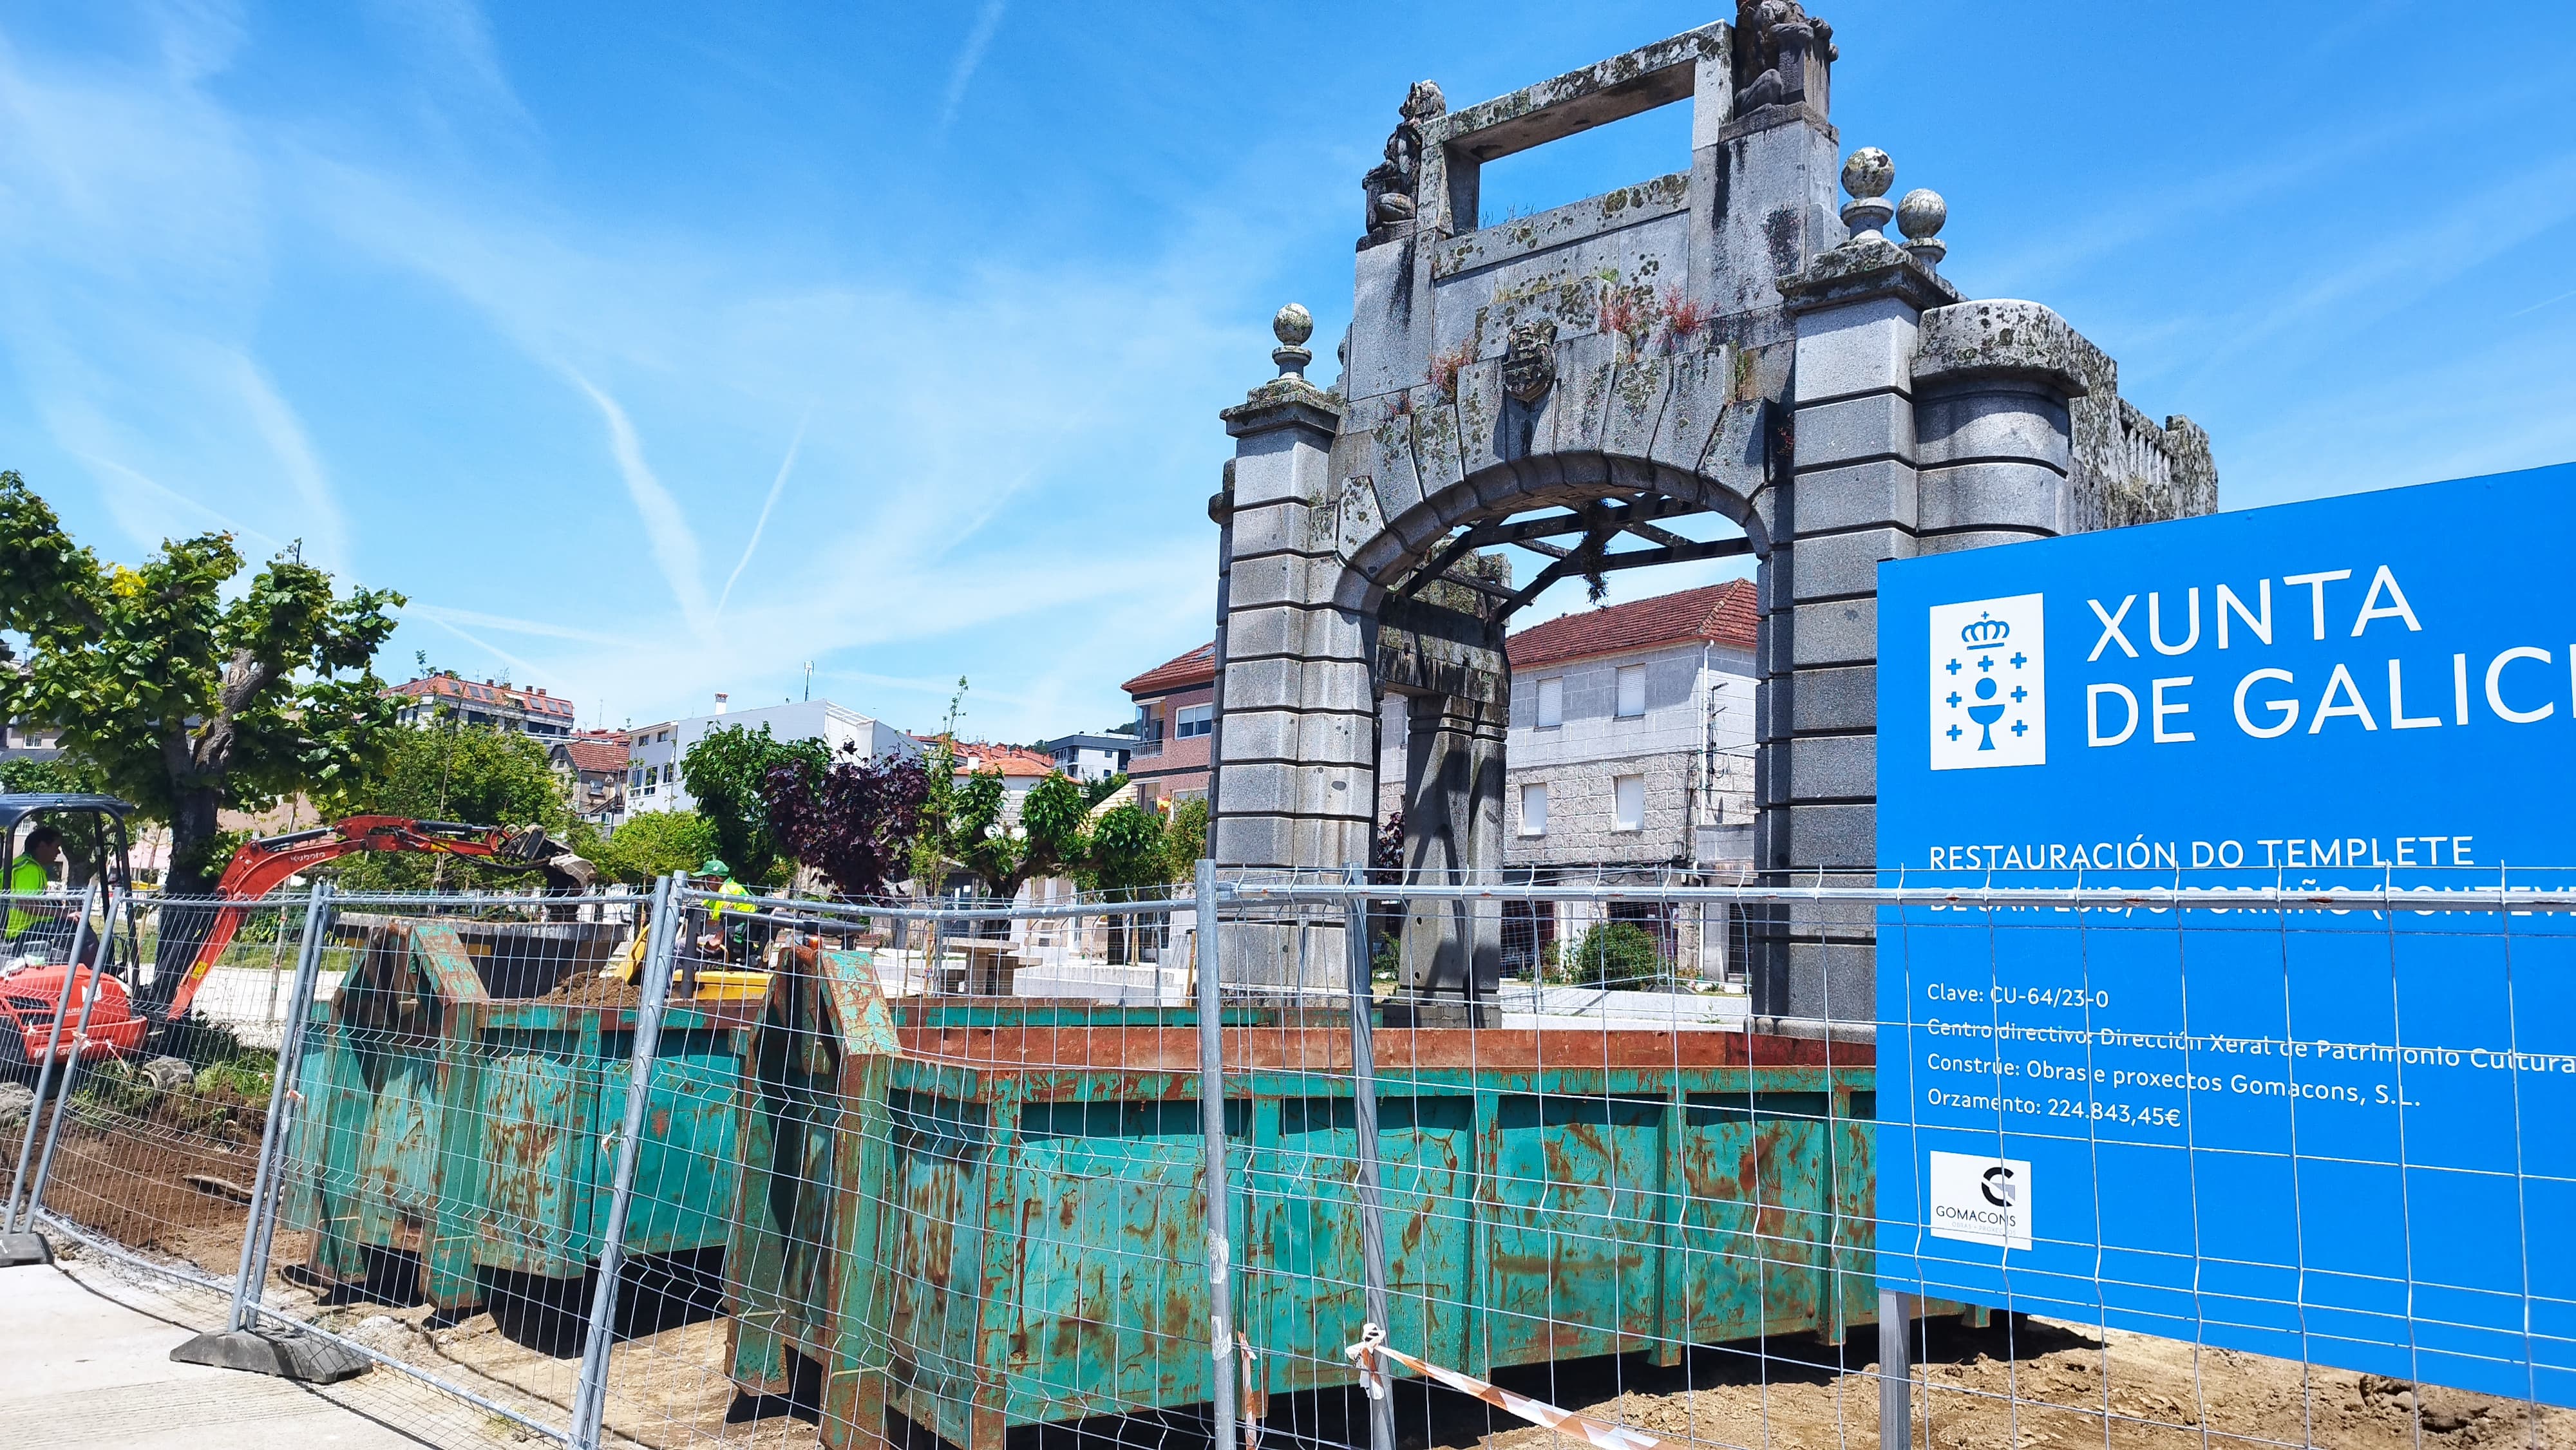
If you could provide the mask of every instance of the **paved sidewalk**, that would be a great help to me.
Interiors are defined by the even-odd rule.
[[[417,1450],[422,1443],[300,1386],[272,1377],[173,1363],[168,1355],[190,1332],[143,1311],[154,1302],[150,1291],[120,1285],[113,1300],[54,1267],[0,1268],[0,1447],[113,1446],[150,1450],[273,1450],[283,1445],[375,1450]]]

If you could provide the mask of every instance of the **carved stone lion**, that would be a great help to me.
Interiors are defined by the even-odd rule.
[[[1558,376],[1553,348],[1557,329],[1554,320],[1541,318],[1512,324],[1507,335],[1507,345],[1500,371],[1505,394],[1526,405],[1534,405],[1548,393]]]
[[[1734,41],[1735,112],[1740,115],[1763,106],[1814,101],[1821,110],[1824,100],[1824,67],[1838,57],[1829,23],[1809,15],[1797,0],[1739,0]]]
[[[1366,195],[1364,247],[1392,240],[1418,216],[1416,198],[1424,140],[1422,121],[1446,113],[1445,97],[1436,83],[1426,80],[1414,83],[1400,109],[1400,120],[1386,143],[1383,161],[1363,176],[1363,188]]]

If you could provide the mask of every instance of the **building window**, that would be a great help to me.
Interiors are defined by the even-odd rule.
[[[635,767],[630,771],[629,786],[641,788],[643,782],[644,771],[642,767]]]
[[[1183,739],[1207,735],[1212,732],[1213,707],[1211,703],[1180,707],[1175,716],[1175,736]]]
[[[1616,672],[1616,715],[1621,718],[1643,717],[1646,709],[1646,669],[1644,665],[1620,666]]]
[[[1643,831],[1644,826],[1644,777],[1640,775],[1622,775],[1614,778],[1614,797],[1613,830],[1625,832]]]
[[[1562,725],[1564,681],[1561,677],[1540,679],[1536,684],[1536,727],[1544,729]]]
[[[1545,783],[1527,783],[1520,787],[1520,821],[1519,834],[1524,837],[1544,836],[1547,828],[1548,789]]]

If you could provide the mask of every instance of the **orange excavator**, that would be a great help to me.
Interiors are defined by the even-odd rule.
[[[0,942],[0,1073],[36,1064],[51,1047],[58,1059],[77,1055],[86,1060],[135,1054],[187,1017],[195,994],[241,929],[250,905],[299,872],[356,852],[415,851],[446,854],[507,869],[541,872],[552,893],[587,889],[595,874],[590,864],[538,827],[517,830],[369,814],[304,831],[244,842],[219,882],[215,900],[162,903],[154,972],[139,985],[129,981],[140,961],[135,911],[92,932],[71,919],[80,909],[58,897],[8,896],[7,940]],[[131,804],[106,796],[0,795],[0,859],[17,860],[20,828],[86,831],[94,861],[88,876],[115,893],[131,884],[124,822]],[[95,978],[99,995],[77,1047],[69,1028]],[[60,1042],[55,1042],[54,1018],[67,984],[77,984]]]

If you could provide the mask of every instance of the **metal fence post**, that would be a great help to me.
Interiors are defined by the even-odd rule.
[[[1215,862],[1204,857],[1197,862],[1195,876],[1197,1034],[1200,1056],[1199,1095],[1205,1153],[1203,1174],[1210,1295],[1213,1450],[1236,1450],[1236,1373],[1231,1288],[1230,1200],[1222,1050],[1222,987],[1216,911]]]
[[[1879,1295],[1880,1409],[1882,1450],[1895,1450],[1912,1445],[1910,1401],[1911,1376],[1906,1295],[1882,1288]]]
[[[70,1040],[71,1058],[65,1064],[53,1111],[27,1192],[24,1229],[32,1232],[75,1084],[86,1031],[98,998],[103,995],[100,986],[113,942],[113,922],[120,896],[104,894],[106,934],[98,938],[99,950]],[[76,926],[64,990],[66,1000],[80,980],[78,966],[82,952],[92,936],[88,929],[90,893],[84,894],[80,920]],[[29,1131],[32,1135],[35,1113],[42,1108],[41,1099],[31,1111]]]
[[[654,1065],[678,944],[679,878],[675,872],[657,882],[652,931],[640,976],[641,994],[630,1061],[630,1076],[613,1173],[610,1202],[599,1253],[592,1303],[570,1422],[569,1444],[576,1450],[596,1450],[600,1435],[625,1239]]]
[[[1368,938],[1368,903],[1364,895],[1354,894],[1344,907],[1353,1083],[1357,1199],[1360,1221],[1365,1315],[1383,1334],[1388,1328],[1388,1270],[1384,1238],[1373,1032],[1374,992]],[[1363,1373],[1380,1376],[1368,1385],[1369,1450],[1396,1450],[1394,1404],[1383,1378],[1383,1366],[1362,1366]],[[1351,864],[1345,877],[1356,893],[1365,883],[1364,868]]]
[[[50,1087],[73,991],[78,979],[77,961],[86,936],[90,902],[98,889],[95,882],[84,890],[70,958],[74,966],[67,967],[64,988],[58,996],[34,1091],[13,1174],[5,1213],[0,1213],[0,1230],[15,1234],[33,1231],[34,1200],[29,1196],[21,1223],[21,1196],[28,1184],[38,1126]]]
[[[273,1067],[273,1081],[227,1330],[236,1333],[250,1328],[255,1306],[262,1302],[274,1214],[300,1092],[291,1085],[297,1080],[325,940],[332,892],[328,882],[316,880],[308,896],[307,911],[280,1044]]]

